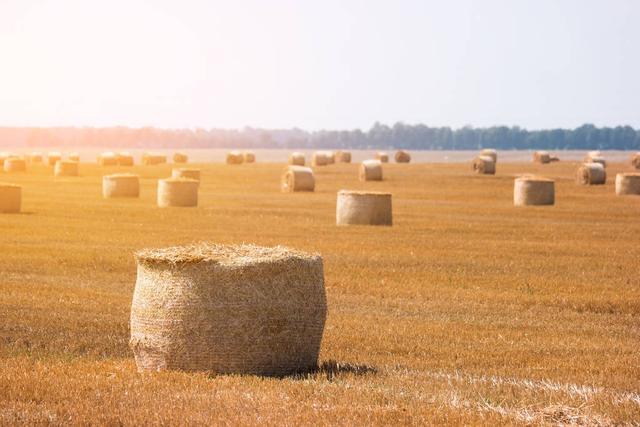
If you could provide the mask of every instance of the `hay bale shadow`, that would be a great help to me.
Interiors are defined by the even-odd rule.
[[[332,381],[338,377],[348,375],[362,376],[372,374],[377,374],[378,370],[374,367],[366,365],[361,365],[335,361],[336,360],[330,360],[323,362],[315,368],[304,372],[301,372],[287,376],[290,378],[303,380],[308,379],[318,379],[323,378],[328,381]]]

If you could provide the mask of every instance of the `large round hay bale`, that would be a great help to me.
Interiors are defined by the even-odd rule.
[[[80,162],[80,154],[76,152],[73,152],[68,155],[68,160],[76,162]]]
[[[47,164],[50,166],[55,166],[55,165],[57,161],[62,159],[62,155],[60,152],[52,151],[47,154]]]
[[[26,171],[26,160],[22,158],[14,157],[10,157],[4,160],[4,172],[22,172]]]
[[[179,152],[175,152],[173,156],[173,162],[176,163],[183,164],[188,162],[188,155],[184,153]]]
[[[156,153],[144,153],[142,157],[142,164],[145,165],[156,165],[163,164],[167,163],[167,156],[162,154]]]
[[[602,166],[606,168],[606,161],[599,151],[595,152],[589,152],[585,158],[584,157],[584,162],[587,163],[598,163],[602,165]]]
[[[185,178],[200,181],[201,173],[200,169],[188,168],[172,168],[172,178]]]
[[[114,152],[104,152],[100,154],[99,153],[97,161],[99,165],[102,166],[117,166],[118,164],[118,158],[116,153]]]
[[[383,176],[382,165],[379,160],[366,160],[361,163],[359,170],[359,181],[383,181]]]
[[[514,206],[541,205],[553,205],[555,202],[555,190],[554,181],[543,177],[531,176],[524,176],[515,179],[514,186]]]
[[[537,163],[546,164],[550,163],[551,161],[551,156],[549,152],[547,151],[535,151],[533,155],[533,161]]]
[[[640,152],[639,152],[631,155],[631,165],[636,169],[640,169]]]
[[[481,174],[496,174],[496,163],[492,157],[485,155],[480,155],[474,159],[473,164],[473,168],[476,173]]]
[[[120,166],[133,166],[134,164],[134,159],[133,155],[128,152],[119,152],[116,154],[117,160],[117,164]]]
[[[202,371],[217,374],[249,374],[271,376],[280,376],[316,370],[327,310],[322,258],[316,254],[309,254],[278,246],[270,248],[247,245],[226,246],[203,243],[190,246],[136,252],[137,276],[131,308],[130,326],[131,334],[130,344],[139,371],[179,370],[184,371]]]
[[[226,163],[230,165],[233,165],[242,164],[244,160],[244,156],[242,152],[236,151],[232,151],[228,153],[227,154],[226,159]]]
[[[388,153],[379,151],[379,152],[376,153],[375,158],[375,159],[381,161],[379,162],[385,163],[389,162],[389,157]]]
[[[243,159],[244,163],[255,163],[256,158],[255,157],[255,153],[248,151],[243,153]]]
[[[28,162],[32,164],[43,163],[44,158],[41,152],[32,152],[27,155],[26,158]]]
[[[314,191],[315,187],[315,180],[312,169],[304,166],[288,166],[285,170],[281,178],[281,190],[284,192]]]
[[[198,204],[198,193],[199,181],[191,179],[181,178],[167,178],[158,180],[157,203],[159,207],[196,207]]]
[[[113,174],[103,176],[102,193],[104,198],[131,197],[135,198],[139,196],[140,191],[139,176],[132,174]]]
[[[54,176],[79,176],[79,163],[76,161],[64,160],[60,160],[56,162],[54,169]]]
[[[398,150],[395,154],[395,159],[396,163],[409,163],[411,160],[411,155],[406,151],[402,150]]]
[[[494,163],[497,163],[497,151],[494,149],[490,148],[486,148],[481,150],[479,155],[482,156],[488,156],[492,158]]]
[[[313,153],[312,160],[312,166],[316,167],[317,166],[325,166],[329,164],[329,157],[327,152],[323,151],[318,151]]]
[[[616,175],[615,190],[617,195],[640,195],[640,173],[620,173]]]
[[[14,184],[4,183],[0,183],[0,213],[19,213],[21,209],[21,198],[22,190],[20,186]]]
[[[606,183],[606,171],[604,167],[599,163],[585,163],[578,168],[576,175],[576,183],[580,185],[601,185]]]
[[[352,159],[352,153],[348,151],[340,150],[335,153],[335,158],[336,162],[343,163],[351,163]]]
[[[304,153],[300,152],[294,152],[289,155],[288,162],[289,165],[305,166],[305,157]]]
[[[392,201],[390,193],[358,191],[340,190],[337,196],[336,219],[337,225],[392,225]]]

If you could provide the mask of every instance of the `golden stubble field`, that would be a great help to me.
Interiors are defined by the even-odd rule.
[[[131,167],[142,177],[140,200],[102,200],[101,176],[119,169],[82,164],[79,178],[54,178],[50,167],[32,167],[27,174],[2,174],[0,180],[23,185],[23,214],[0,216],[0,424],[287,424],[508,424],[533,422],[640,423],[640,197],[616,197],[612,186],[616,171],[629,170],[629,165],[611,164],[606,186],[578,187],[572,178],[578,164],[499,164],[497,176],[473,176],[469,164],[386,164],[384,183],[358,183],[356,164],[316,168],[316,193],[280,194],[279,179],[283,164],[198,165],[203,171],[199,208],[156,208],[156,179],[170,175],[171,165]],[[128,344],[128,320],[135,275],[134,250],[196,241],[287,246],[323,254],[329,309],[318,372],[300,377],[270,378],[174,373],[138,374]],[[335,227],[336,191],[343,188],[392,191],[394,227]],[[557,180],[555,207],[513,208],[513,177],[520,172],[540,172]]]

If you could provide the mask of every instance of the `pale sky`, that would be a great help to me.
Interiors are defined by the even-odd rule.
[[[326,0],[320,1],[298,0],[0,0],[0,126],[71,126],[244,127],[325,129],[368,128],[376,121],[422,123],[432,126],[464,126],[517,125],[529,128],[574,127],[588,121],[599,126],[628,124],[640,129],[640,0]]]

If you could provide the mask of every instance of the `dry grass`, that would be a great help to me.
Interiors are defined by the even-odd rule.
[[[337,164],[316,170],[316,193],[280,193],[281,165],[258,164],[249,166],[197,165],[202,171],[199,207],[191,209],[158,209],[155,203],[157,178],[170,176],[171,165],[132,167],[141,178],[140,199],[102,200],[101,176],[119,169],[82,164],[82,177],[57,182],[47,166],[33,165],[26,174],[5,174],[1,180],[23,185],[23,213],[0,216],[0,424],[343,424],[392,424],[637,423],[640,419],[640,259],[640,196],[616,197],[612,180],[602,187],[575,186],[576,163],[501,165],[497,176],[475,176],[467,165],[386,164],[384,182],[358,182],[356,164]],[[281,245],[323,254],[329,311],[318,371],[299,377],[269,378],[176,373],[138,374],[128,344],[128,320],[135,275],[135,250],[181,244],[204,240],[220,243],[253,243],[266,246]],[[336,192],[343,188],[393,192],[394,227],[335,227]],[[552,177],[556,183],[556,206],[513,208],[513,176],[524,172]],[[614,163],[607,166],[612,177],[631,166]]]

